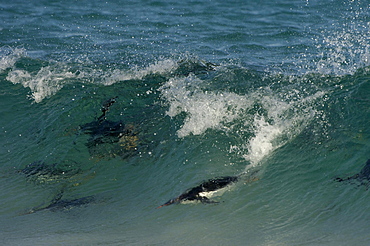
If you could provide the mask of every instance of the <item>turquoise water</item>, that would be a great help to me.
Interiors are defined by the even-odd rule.
[[[333,181],[337,177],[347,177],[359,173],[369,158],[370,142],[370,101],[367,94],[370,90],[369,5],[366,1],[184,1],[160,1],[14,1],[0,4],[0,104],[0,154],[1,205],[0,210],[0,241],[3,245],[368,245],[370,241],[369,230],[370,213],[369,188],[357,183]],[[161,204],[208,179],[245,173],[245,178],[231,187],[223,195],[212,198],[217,204],[181,204],[155,209]],[[96,121],[105,102],[116,97],[105,116],[108,122],[124,122],[130,134],[116,142],[97,143],[84,129],[85,124]],[[61,193],[63,201],[93,196],[94,202],[55,209],[44,209]],[[26,176],[22,169],[42,163],[44,170],[55,170],[45,175]]]

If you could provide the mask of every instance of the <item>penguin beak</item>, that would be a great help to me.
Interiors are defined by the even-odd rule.
[[[176,202],[178,199],[172,199],[162,205],[155,208],[157,209],[161,208],[165,206],[168,206]]]

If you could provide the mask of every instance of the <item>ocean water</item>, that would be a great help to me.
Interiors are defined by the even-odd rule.
[[[370,156],[370,50],[370,6],[368,1],[297,0],[257,1],[131,1],[14,1],[0,3],[0,191],[0,244],[5,245],[370,245],[370,199],[368,185],[357,182],[335,182],[336,177],[345,178],[359,173]],[[244,173],[245,178],[214,199],[218,204],[177,204],[156,209],[160,205],[208,179]],[[126,133],[116,143],[108,136],[100,138],[85,129],[95,123],[110,99],[115,100],[106,113],[106,123],[124,122]],[[47,208],[59,198],[70,205],[66,207]],[[82,202],[84,197],[93,197],[92,201]]]

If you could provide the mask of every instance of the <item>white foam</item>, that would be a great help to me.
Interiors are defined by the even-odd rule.
[[[312,103],[319,98],[323,97],[325,93],[319,91],[312,95],[304,96],[297,90],[287,89],[285,93],[281,92],[279,93],[271,91],[268,87],[259,89],[246,95],[240,95],[230,92],[215,92],[202,89],[202,83],[205,82],[192,75],[187,77],[177,78],[173,78],[168,81],[160,88],[161,96],[169,105],[167,113],[170,117],[174,117],[182,113],[185,113],[184,123],[177,132],[179,137],[183,138],[191,134],[196,135],[203,134],[209,129],[214,129],[224,131],[228,131],[236,126],[241,134],[245,133],[250,136],[244,144],[230,146],[230,152],[235,152],[242,155],[245,159],[251,163],[248,168],[256,166],[267,156],[275,150],[285,144],[301,132],[314,117],[316,113],[315,109],[312,107]],[[254,116],[249,114],[254,110],[257,104],[261,111],[257,110]],[[244,121],[244,126],[239,124]]]
[[[39,71],[31,72],[22,69],[14,68],[16,61],[26,53],[23,49],[14,49],[10,54],[1,58],[0,63],[0,71],[10,68],[12,69],[8,74],[6,78],[9,81],[15,84],[22,84],[25,88],[30,88],[31,92],[30,97],[37,103],[41,102],[42,100],[55,94],[65,85],[76,79],[85,83],[101,83],[108,86],[121,81],[136,79],[141,79],[150,74],[164,74],[169,73],[177,68],[178,64],[175,60],[169,59],[160,60],[143,68],[135,67],[131,69],[126,69],[122,70],[118,69],[104,71],[100,69],[94,69],[82,67],[78,70],[78,74],[69,70],[71,70],[70,66],[60,62],[55,62],[48,66],[41,67]]]
[[[18,48],[12,49],[8,48],[8,49],[1,48],[0,53],[1,55],[0,62],[0,72],[2,72],[7,69],[10,68],[12,68],[17,61],[22,57],[25,55],[25,50],[22,48]],[[5,53],[7,54],[2,55],[1,53]]]
[[[213,129],[222,128],[226,123],[231,122],[236,118],[243,108],[247,108],[250,103],[245,97],[229,92],[211,92],[202,90],[198,85],[202,82],[192,74],[184,78],[172,78],[159,88],[162,94],[162,98],[166,100],[170,105],[167,113],[171,118],[183,112],[187,114],[183,126],[179,129],[177,133],[179,137],[184,137],[190,134],[198,135],[203,133],[208,129]]]
[[[15,84],[19,83],[26,87],[30,88],[32,93],[31,97],[35,102],[39,103],[45,98],[49,96],[53,95],[62,88],[65,83],[70,79],[75,77],[75,74],[71,72],[65,67],[59,65],[55,66],[49,66],[43,67],[35,74],[31,74],[24,70],[19,69],[15,69],[8,73],[7,80]]]
[[[281,135],[284,129],[279,125],[270,124],[264,120],[264,117],[256,116],[254,120],[255,136],[250,139],[248,145],[248,154],[245,154],[244,157],[247,160],[251,162],[252,166],[256,165],[266,156],[272,152],[272,151],[280,146],[280,144],[274,144],[274,140]]]
[[[165,60],[160,60],[155,62],[155,63],[143,68],[135,67],[129,70],[124,70],[116,69],[111,72],[106,73],[105,75],[102,83],[105,85],[111,85],[118,82],[123,81],[137,79],[141,79],[150,74],[164,74],[169,73],[174,70],[178,67],[178,63],[175,60],[171,59],[163,59]]]
[[[325,95],[325,92],[321,91],[316,92],[315,94],[304,97],[299,95],[299,91],[295,91],[291,96],[293,100],[284,102],[274,95],[268,93],[261,97],[263,106],[268,111],[266,116],[255,115],[252,123],[254,135],[249,141],[247,145],[248,153],[243,156],[247,160],[252,164],[246,168],[246,170],[259,164],[261,160],[291,140],[296,136],[314,119],[316,114],[318,113],[314,107],[312,107],[312,103]],[[298,96],[299,100],[295,100]]]

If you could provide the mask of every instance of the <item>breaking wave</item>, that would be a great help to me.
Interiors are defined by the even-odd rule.
[[[291,75],[287,76],[257,72],[243,67],[232,64],[218,65],[204,61],[198,58],[188,57],[177,59],[168,58],[156,61],[146,66],[141,67],[106,69],[79,63],[73,64],[58,62],[40,62],[27,57],[25,50],[14,50],[2,59],[2,72],[6,73],[6,80],[30,89],[30,97],[37,103],[58,93],[65,85],[77,83],[105,86],[113,86],[125,81],[136,81],[140,83],[151,76],[159,76],[163,82],[159,83],[157,88],[152,88],[147,93],[154,93],[158,91],[163,105],[167,107],[166,114],[176,122],[181,121],[177,134],[178,138],[185,138],[191,135],[195,136],[205,134],[210,130],[233,134],[240,139],[241,144],[229,146],[230,152],[238,155],[248,162],[246,169],[259,165],[264,158],[299,134],[314,119],[323,113],[316,108],[320,101],[324,100],[330,90],[330,84],[335,81],[335,77],[328,84],[322,76],[302,75],[303,76]],[[31,69],[25,66],[27,62],[36,63]],[[236,84],[235,89],[227,88],[227,84]],[[242,73],[236,77],[231,74]],[[236,81],[227,81],[232,78]]]
[[[226,91],[209,91],[206,87],[202,87],[205,83],[194,75],[190,75],[186,77],[170,79],[163,85],[159,89],[162,98],[168,105],[167,115],[173,118],[185,114],[183,123],[177,133],[178,137],[182,138],[192,135],[196,135],[205,134],[207,130],[214,130],[228,132],[232,131],[237,132],[240,137],[246,140],[241,146],[230,146],[231,152],[236,152],[241,153],[245,160],[249,161],[252,164],[248,168],[258,165],[260,161],[274,150],[283,145],[303,130],[318,113],[314,105],[319,100],[325,96],[325,91],[317,91],[311,95],[302,96],[300,91],[296,90],[287,94],[288,91],[276,93],[268,85],[246,93],[242,94]]]

